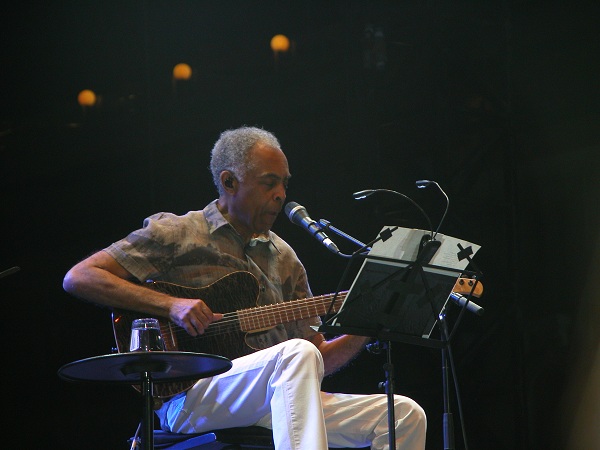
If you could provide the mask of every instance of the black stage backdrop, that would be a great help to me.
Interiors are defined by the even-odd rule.
[[[1,225],[0,271],[19,266],[19,272],[0,278],[0,295],[4,312],[2,376],[6,382],[4,432],[35,448],[125,449],[140,420],[139,396],[131,387],[65,382],[56,375],[62,364],[110,352],[114,344],[109,312],[69,297],[61,288],[62,277],[77,260],[140,227],[145,216],[161,210],[182,213],[202,207],[216,196],[208,173],[209,151],[221,131],[244,124],[261,126],[278,134],[294,175],[287,198],[305,206],[314,219],[324,219],[364,243],[372,239],[384,224],[421,228],[428,226],[415,207],[398,196],[381,195],[356,203],[350,194],[369,187],[396,190],[414,199],[438,225],[444,209],[444,198],[435,187],[417,191],[415,180],[435,179],[450,197],[450,209],[440,231],[482,245],[475,261],[484,275],[483,316],[463,315],[452,348],[468,445],[474,449],[591,448],[595,399],[586,389],[597,342],[599,187],[599,8],[595,2],[430,1],[426,2],[128,1],[124,2],[32,2],[15,6],[3,14],[0,152]],[[415,398],[429,414],[428,449],[442,448],[442,376],[440,350],[394,342],[395,391]],[[315,295],[348,288],[357,267],[340,283],[348,261],[332,254],[282,215],[273,229],[293,245],[306,265]],[[325,380],[324,389],[351,392],[377,392],[384,375],[385,354],[363,353],[345,369]],[[282,32],[293,41],[290,52],[274,55],[268,47],[271,37]],[[171,70],[179,61],[189,63],[194,73],[189,81],[172,81]],[[83,109],[76,102],[81,89],[93,89],[99,97],[96,106]],[[465,447],[454,389],[452,399],[457,449]],[[331,236],[346,253],[356,249],[349,241]],[[579,441],[567,443],[574,422]],[[458,311],[449,311],[451,325]]]

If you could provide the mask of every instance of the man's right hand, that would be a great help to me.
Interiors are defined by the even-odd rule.
[[[212,322],[223,319],[223,314],[219,313],[213,313],[206,303],[199,299],[177,298],[172,305],[169,312],[170,319],[176,324],[186,330],[186,332],[192,336],[202,335]]]

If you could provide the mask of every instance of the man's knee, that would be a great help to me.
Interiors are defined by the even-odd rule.
[[[400,401],[396,401],[396,418],[401,420],[404,424],[412,423],[414,427],[419,428],[426,429],[427,419],[424,409],[415,401],[407,397],[400,397]]]
[[[293,338],[285,342],[286,352],[305,358],[315,358],[322,359],[320,352],[316,346],[309,341],[303,339],[297,338]]]
[[[323,361],[321,353],[315,345],[304,339],[294,338],[285,342],[284,347],[284,358],[291,360],[298,360],[302,365],[306,364],[311,365],[310,363],[314,364],[321,377],[323,373]]]

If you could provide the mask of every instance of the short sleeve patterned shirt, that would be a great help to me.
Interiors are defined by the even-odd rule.
[[[200,211],[191,211],[181,216],[164,212],[155,214],[145,219],[142,228],[131,233],[125,238],[110,245],[104,250],[114,258],[140,282],[151,280],[168,282],[189,287],[204,287],[235,271],[248,271],[255,276],[259,284],[259,293],[255,303],[246,307],[277,303],[290,300],[312,297],[305,269],[292,248],[282,239],[272,231],[266,236],[251,241],[248,245],[244,245],[241,237],[218,210],[215,200]],[[254,348],[265,348],[291,338],[306,338],[317,332],[311,327],[322,323],[318,317],[281,324],[268,331],[254,334],[249,338]],[[228,299],[219,299],[220,304],[209,304],[214,312],[229,313]]]

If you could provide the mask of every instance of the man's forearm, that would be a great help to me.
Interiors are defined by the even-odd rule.
[[[325,375],[329,375],[335,372],[347,364],[359,354],[364,349],[366,344],[370,341],[369,337],[347,335],[343,335],[331,340],[325,341],[318,346],[323,356],[325,371]]]

